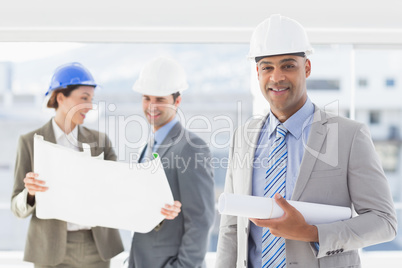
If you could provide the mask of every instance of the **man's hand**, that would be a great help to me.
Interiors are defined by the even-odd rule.
[[[260,227],[265,227],[269,228],[272,234],[277,237],[282,237],[288,239],[309,242],[319,242],[317,226],[307,224],[304,218],[301,213],[288,203],[280,194],[275,194],[275,202],[284,210],[284,214],[282,217],[274,219],[250,219],[253,223]]]
[[[165,216],[165,219],[171,220],[177,217],[178,215],[181,211],[181,206],[182,206],[181,202],[175,200],[173,205],[169,205],[167,204],[164,206],[166,207],[161,209],[161,214]]]

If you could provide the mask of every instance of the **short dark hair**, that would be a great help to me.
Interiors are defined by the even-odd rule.
[[[58,109],[59,105],[57,101],[57,96],[60,92],[61,93],[66,97],[70,96],[71,92],[79,87],[81,85],[69,85],[65,88],[57,89],[52,91],[51,95],[47,104],[47,107],[50,108]]]
[[[174,102],[176,102],[176,99],[181,95],[180,92],[177,92],[172,94]]]

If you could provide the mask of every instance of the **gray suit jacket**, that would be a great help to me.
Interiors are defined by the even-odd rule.
[[[56,143],[51,120],[41,128],[21,136],[19,140],[15,168],[15,179],[11,204],[11,209],[16,216],[22,218],[32,215],[29,227],[24,256],[25,261],[32,262],[36,264],[53,266],[62,262],[66,251],[67,231],[67,222],[56,220],[44,220],[36,218],[35,205],[32,207],[26,203],[28,191],[25,188],[23,180],[28,172],[33,171],[33,137],[35,133],[43,136],[46,141]],[[108,260],[124,250],[118,230],[100,227],[96,227],[91,230],[100,256],[103,260]],[[116,156],[113,150],[110,146],[110,142],[105,134],[79,126],[78,127],[78,140],[81,147],[83,142],[91,145],[91,152],[92,156],[96,156],[104,152],[104,156],[106,160],[116,160]]]
[[[355,208],[358,216],[345,221],[317,225],[319,236],[319,252],[310,243],[291,240],[286,240],[286,260],[288,268],[349,267],[361,267],[357,249],[364,247],[391,240],[395,237],[397,226],[396,216],[388,183],[376,153],[367,127],[360,123],[337,116],[330,115],[315,107],[315,114],[292,198],[294,200]],[[252,165],[257,142],[264,120],[256,120],[247,127],[240,127],[234,135],[230,155],[230,164],[227,174],[225,185],[225,192],[251,195],[252,185]],[[218,244],[216,268],[247,267],[249,226],[249,222],[247,218],[222,215]],[[243,168],[239,163],[245,156],[250,164]],[[253,132],[247,131],[254,128]]]
[[[179,121],[173,127],[157,151],[160,157],[175,200],[179,200],[182,204],[182,212],[173,220],[165,220],[160,227],[146,234],[135,233],[133,238],[129,261],[129,267],[144,268],[178,268],[205,267],[204,260],[207,249],[208,235],[214,220],[214,186],[212,169],[210,163],[210,151],[204,141],[194,134],[184,129]]]

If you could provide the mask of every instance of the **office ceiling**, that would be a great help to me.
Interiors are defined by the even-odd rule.
[[[54,0],[17,0],[13,1],[3,1],[0,5],[0,41],[69,41],[102,42],[248,42],[253,28],[260,22],[271,14],[278,13],[296,19],[306,27],[312,43],[331,43],[380,44],[402,44],[402,1],[396,0],[371,1],[363,0],[341,0],[335,1],[313,0],[283,0],[279,1],[261,0],[205,0],[201,1],[185,0],[149,0],[145,1],[127,0],[72,0],[68,1]]]

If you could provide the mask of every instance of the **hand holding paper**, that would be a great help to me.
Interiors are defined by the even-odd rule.
[[[266,219],[250,219],[254,224],[260,227],[266,227],[270,229],[271,234],[277,237],[282,237],[286,239],[290,239],[295,240],[309,242],[319,242],[318,231],[316,226],[308,224],[301,213],[287,202],[280,194],[275,194],[275,201],[285,213],[280,218]]]
[[[25,187],[28,191],[29,195],[34,196],[36,195],[36,192],[44,192],[49,188],[45,186],[45,181],[37,179],[39,175],[39,174],[31,172],[27,172],[26,176],[23,181],[24,181]]]
[[[283,209],[280,208],[273,199],[269,198],[234,194],[224,193],[220,195],[218,207],[220,213],[223,214],[243,217],[261,219],[269,219],[281,217],[284,213]],[[329,223],[349,219],[351,216],[351,208],[335,206],[319,204],[295,201],[289,201],[287,202],[301,213],[308,224],[318,224]]]
[[[181,211],[181,207],[182,205],[180,201],[174,201],[174,204],[172,205],[166,204],[164,208],[161,209],[161,214],[165,216],[165,219],[170,220],[176,218]]]

